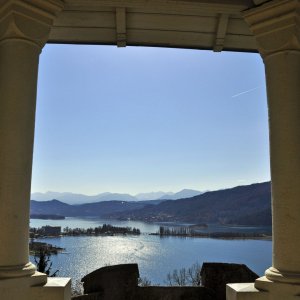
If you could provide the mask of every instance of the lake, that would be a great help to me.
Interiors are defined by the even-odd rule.
[[[106,220],[94,218],[67,218],[63,220],[30,220],[30,227],[39,227],[47,225],[75,228],[86,228],[99,226],[108,223],[115,226],[126,226],[139,228],[143,234],[139,236],[86,236],[37,239],[41,241],[65,248],[65,252],[51,257],[53,270],[59,269],[59,277],[71,277],[74,283],[93,270],[108,265],[127,263],[138,263],[141,277],[146,277],[151,280],[152,284],[164,284],[168,272],[184,267],[189,267],[197,261],[200,265],[204,262],[220,262],[243,263],[259,275],[263,275],[264,271],[271,265],[272,243],[268,240],[228,240],[204,238],[186,238],[153,236],[148,234],[158,230],[160,224],[151,224],[140,222],[128,221]],[[218,225],[211,225],[203,231],[219,231],[260,232],[269,231],[270,227],[225,227]]]

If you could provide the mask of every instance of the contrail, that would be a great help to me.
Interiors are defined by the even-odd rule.
[[[257,86],[257,87],[244,91],[239,93],[232,96],[231,98],[235,98],[244,94],[251,92],[260,88],[262,86]]]

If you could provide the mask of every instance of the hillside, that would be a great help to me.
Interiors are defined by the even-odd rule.
[[[155,222],[166,222],[170,221],[175,222],[206,223],[215,223],[245,225],[271,225],[271,193],[270,182],[262,183],[236,187],[234,188],[205,193],[201,195],[190,198],[170,201],[165,201],[157,205],[148,205],[142,209],[121,213],[111,214],[106,217],[137,220]]]
[[[200,223],[215,223],[245,225],[271,225],[271,193],[270,182],[266,182],[216,191],[212,192],[208,192],[194,197],[177,200],[155,201],[133,201],[129,202],[123,201],[106,201],[77,205],[70,205],[57,200],[46,201],[42,202],[31,200],[31,214],[56,214],[69,217],[80,216],[94,216],[115,219],[127,219],[144,221],[149,222],[175,222]]]
[[[67,217],[84,216],[91,216],[104,217],[105,215],[137,209],[140,209],[150,202],[136,202],[114,201],[106,201],[94,203],[90,203],[78,205],[70,205],[57,200],[43,201],[39,201],[31,200],[30,214],[45,214],[62,215]]]

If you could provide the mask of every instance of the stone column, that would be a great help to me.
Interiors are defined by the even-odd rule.
[[[29,276],[35,272],[35,266],[29,262],[28,252],[29,232],[29,214],[31,178],[34,132],[37,79],[39,55],[48,37],[52,23],[56,15],[62,8],[62,0],[36,0],[24,1],[2,0],[0,4],[0,278],[8,278]]]
[[[265,271],[265,276],[256,280],[255,284],[228,284],[227,289],[227,300],[248,299],[258,299],[262,300],[269,299],[275,300],[290,299],[299,299],[300,291],[300,0],[274,0],[244,12],[245,19],[257,40],[258,49],[264,61],[266,78],[269,114],[270,150],[270,157],[272,188],[273,242],[273,257],[272,266]]]
[[[259,51],[262,56],[265,66],[269,114],[270,148],[270,154],[272,189],[273,229],[273,266],[266,271],[266,277],[274,281],[294,283],[300,283],[300,179],[300,4],[299,0],[275,0],[245,13],[245,18],[256,37]]]

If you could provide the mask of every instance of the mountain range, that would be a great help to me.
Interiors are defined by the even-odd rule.
[[[239,225],[271,225],[271,186],[269,181],[264,183],[255,184],[244,186],[240,186],[233,188],[210,192],[189,198],[176,200],[166,200],[156,205],[150,204],[142,208],[135,210],[111,213],[109,217],[115,219],[125,219],[138,220],[152,222],[171,222],[204,223],[234,224]]]
[[[39,192],[31,194],[31,199],[38,201],[46,201],[54,199],[59,200],[65,203],[70,204],[76,204],[93,203],[103,201],[116,201],[114,200],[123,201],[135,201],[158,200],[175,200],[183,198],[188,198],[203,193],[200,191],[189,189],[184,189],[176,193],[168,192],[159,192],[141,193],[134,196],[129,194],[113,193],[108,192],[102,193],[95,195],[90,196],[90,195],[79,194],[67,192],[53,192],[49,191],[45,193],[39,193]]]
[[[68,217],[81,216],[90,216],[115,219],[126,219],[155,222],[183,222],[199,224],[204,223],[234,224],[239,225],[271,225],[271,187],[270,182],[265,182],[216,191],[204,193],[193,197],[176,200],[165,200],[161,199],[152,201],[103,201],[78,205],[70,205],[57,200],[46,201],[40,202],[31,200],[31,214],[52,214],[63,215]]]

